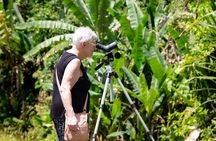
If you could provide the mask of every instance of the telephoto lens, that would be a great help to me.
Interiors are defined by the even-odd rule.
[[[97,43],[96,48],[102,50],[106,52],[108,52],[117,47],[117,43],[116,42],[112,42],[112,43],[108,45],[104,45],[99,43]]]

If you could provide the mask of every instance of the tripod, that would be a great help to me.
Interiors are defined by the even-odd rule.
[[[106,95],[108,87],[108,84],[110,84],[110,99],[112,102],[113,98],[113,89],[112,78],[113,76],[117,79],[118,83],[121,87],[123,91],[124,94],[128,100],[134,112],[135,112],[142,124],[149,136],[152,141],[155,141],[153,137],[151,132],[149,130],[141,116],[136,107],[134,103],[131,99],[124,86],[119,78],[117,74],[113,69],[112,67],[112,63],[114,59],[113,54],[114,53],[110,52],[106,54],[108,62],[107,69],[107,74],[104,88],[100,105],[100,107],[96,123],[93,135],[92,140],[95,141],[98,130],[100,120]],[[96,70],[100,68],[104,63],[104,61],[95,68]],[[116,58],[120,57],[120,53],[119,55],[115,55],[117,56]]]

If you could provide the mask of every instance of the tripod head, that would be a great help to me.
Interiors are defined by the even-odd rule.
[[[103,59],[102,60],[99,64],[99,66],[98,64],[95,68],[95,70],[97,70],[103,66],[105,62],[105,64],[111,64],[114,60],[114,56],[117,60],[118,59],[122,56],[121,55],[119,52],[116,52],[113,56],[113,52],[109,52],[105,54],[105,57],[107,58]]]
[[[107,52],[105,55],[106,58],[104,60],[103,58],[99,65],[96,66],[95,70],[97,70],[101,67],[102,67],[104,63],[109,64],[110,64],[114,61],[114,57],[118,59],[122,56],[121,55],[119,52],[116,52],[113,56],[113,52],[111,50],[117,47],[117,43],[115,42],[113,42],[108,45],[103,45],[99,43],[97,43],[96,48],[101,50]]]

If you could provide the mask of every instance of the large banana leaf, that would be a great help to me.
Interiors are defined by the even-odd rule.
[[[103,39],[103,38],[107,36],[108,33],[109,31],[110,33],[110,29],[108,28],[113,21],[111,16],[109,14],[107,10],[110,6],[110,0],[100,0],[98,4],[98,15],[97,15],[98,17],[96,21],[95,26],[98,32],[101,39],[102,41]],[[113,36],[108,36],[110,38]]]
[[[69,0],[64,0],[64,3],[66,7],[67,7],[71,10],[72,14],[76,16],[76,17],[83,25],[84,26],[88,26],[95,30],[98,33],[100,41],[101,41],[105,40],[105,36],[109,42],[115,40],[115,36],[112,35],[114,35],[109,28],[110,28],[110,26],[113,21],[113,17],[109,15],[107,9],[110,8],[110,0],[87,0],[89,1],[77,0],[73,1]]]
[[[93,24],[94,22],[95,24],[98,19],[98,14],[99,16],[98,12],[99,14],[98,5],[100,1],[101,0],[88,0],[88,4],[87,2],[89,9],[89,10]]]
[[[84,16],[85,14],[87,19],[91,24],[92,26],[93,24],[89,10],[83,0],[74,0],[76,4],[84,14]]]
[[[144,57],[144,42],[143,37],[144,33],[142,32],[145,32],[145,28],[144,30],[142,24],[139,24],[137,28],[134,40],[134,45],[132,49],[132,58],[133,58],[135,62],[135,65],[139,71],[141,67],[145,58]]]
[[[22,30],[25,29],[38,28],[53,29],[62,29],[70,31],[74,31],[76,28],[76,27],[70,24],[58,21],[35,21],[31,22],[21,23],[15,25],[15,28],[18,29]]]
[[[130,21],[131,25],[132,28],[135,29],[139,26],[138,25],[142,22],[141,18],[142,20],[143,15],[140,8],[138,7],[136,1],[134,0],[126,0],[126,2],[128,10],[128,17]]]
[[[49,57],[54,55],[59,51],[61,51],[68,47],[70,45],[70,41],[63,41],[61,42],[56,45],[55,45],[44,55],[43,60],[45,60],[49,58]]]
[[[164,75],[165,75],[165,67],[163,63],[161,63],[162,61],[159,56],[159,54],[158,54],[156,49],[153,47],[151,47],[149,51],[145,52],[146,56],[147,56],[147,60],[152,70],[155,77],[160,81],[162,80]]]
[[[136,74],[135,74],[129,69],[125,67],[122,67],[122,69],[127,77],[127,79],[129,82],[129,83],[133,85],[134,91],[138,91],[139,89],[139,80]]]
[[[149,46],[145,47],[144,53],[149,65],[150,65],[150,66],[152,70],[154,75],[159,81],[161,83],[162,79],[163,80],[165,79],[163,78],[165,74],[166,70],[166,65],[165,67],[164,61],[161,56],[158,50],[156,49],[155,44],[156,40],[155,33],[153,32],[151,32],[149,36],[148,42],[147,45]]]
[[[35,47],[29,51],[23,56],[25,60],[26,59],[27,60],[33,58],[31,57],[40,51],[40,50],[50,46],[50,45],[60,41],[65,40],[71,41],[72,39],[73,34],[66,34],[62,35],[58,35],[54,37],[50,38],[39,44]]]
[[[155,108],[154,105],[155,107],[155,102],[156,102],[159,96],[158,80],[154,77],[153,78],[151,83],[151,87],[149,90],[148,87],[144,74],[140,74],[139,80],[140,82],[139,81],[140,96],[139,94],[138,98],[144,105],[146,111],[149,116],[150,116],[152,112],[153,112]]]
[[[70,9],[75,17],[82,23],[85,23],[86,27],[87,26],[93,27],[93,24],[91,20],[90,14],[83,0],[64,0],[63,3],[64,1],[64,5]]]
[[[121,14],[117,12],[113,9],[109,9],[109,11],[113,17],[115,17],[117,19],[121,26],[121,28],[123,32],[126,36],[128,39],[131,46],[133,46],[134,39],[135,33],[135,32],[132,28],[130,24],[130,21],[128,20],[126,15],[122,14]]]

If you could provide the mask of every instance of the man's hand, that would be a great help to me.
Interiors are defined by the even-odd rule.
[[[65,120],[66,126],[68,126],[70,130],[75,132],[79,130],[78,122],[76,116],[75,115],[73,116],[66,116],[66,122]]]

